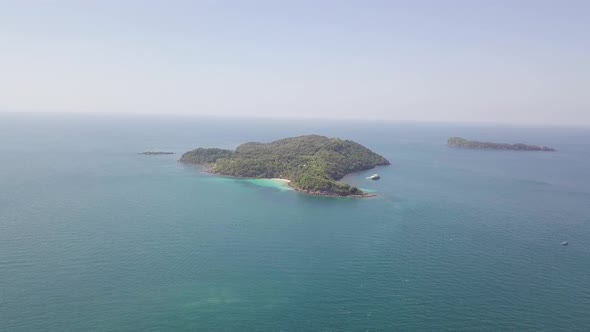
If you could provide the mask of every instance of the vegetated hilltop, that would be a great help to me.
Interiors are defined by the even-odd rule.
[[[525,151],[544,151],[551,152],[556,150],[552,148],[544,146],[528,145],[520,143],[515,144],[484,142],[468,140],[463,138],[457,137],[450,137],[447,142],[448,146],[461,148],[482,149],[506,150]]]
[[[245,143],[237,147],[235,151],[213,148],[209,149],[201,148],[187,152],[181,157],[180,162],[207,166],[212,173],[240,177],[265,178],[283,178],[291,180],[291,186],[300,191],[313,195],[360,196],[368,195],[358,189],[337,181],[349,173],[368,169],[381,165],[389,165],[390,161],[353,141],[316,135],[306,135],[297,137],[281,139],[270,143]]]

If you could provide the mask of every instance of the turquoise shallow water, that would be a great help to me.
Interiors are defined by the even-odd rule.
[[[285,122],[57,115],[0,115],[0,331],[123,331],[256,330],[267,331],[336,330],[588,331],[590,326],[590,132],[585,129],[552,129],[421,124]],[[264,141],[309,132],[354,139],[392,160],[392,166],[347,176],[346,182],[377,192],[378,197],[370,199],[341,199],[303,196],[275,182],[215,177],[176,162],[179,156],[142,156],[136,152],[158,149],[180,152],[199,146],[234,147],[243,141]],[[526,153],[448,149],[444,144],[448,135],[482,139],[550,145],[559,149],[558,153]],[[366,181],[365,176],[377,172],[383,177],[380,181]]]

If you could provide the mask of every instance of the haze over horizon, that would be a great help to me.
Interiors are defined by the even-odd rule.
[[[468,122],[590,126],[590,2],[584,1],[339,1],[255,2],[129,1],[122,3],[111,1],[90,2],[68,1],[4,1],[0,13],[0,112],[66,112],[156,114],[181,114],[195,116],[216,116],[310,118],[370,118],[399,121]]]

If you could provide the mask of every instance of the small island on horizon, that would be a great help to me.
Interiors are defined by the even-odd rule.
[[[288,180],[291,187],[300,192],[307,194],[321,196],[339,196],[362,197],[374,196],[338,180],[350,173],[369,169],[379,166],[390,165],[389,161],[382,156],[355,142],[338,138],[330,138],[318,135],[306,135],[282,139],[268,143],[251,142],[242,144],[233,150],[214,148],[200,148],[184,153],[179,161],[183,163],[202,166],[211,173],[235,177],[281,179]]]
[[[478,149],[501,150],[524,151],[537,151],[552,152],[556,151],[556,149],[544,146],[529,145],[521,143],[512,144],[504,143],[482,142],[481,141],[469,140],[459,137],[452,137],[448,139],[447,144],[450,147],[461,148]]]
[[[159,151],[144,151],[146,152],[141,152],[138,154],[147,155],[170,155],[175,154],[175,152]]]

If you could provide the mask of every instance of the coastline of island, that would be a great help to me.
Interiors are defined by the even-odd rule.
[[[245,179],[266,179],[283,182],[296,191],[303,194],[315,196],[363,198],[377,196],[373,193],[368,193],[339,181],[343,177],[348,174],[390,164],[388,160],[365,147],[353,141],[316,135],[306,135],[297,137],[287,138],[268,143],[259,143],[255,142],[245,143],[232,150],[213,148],[200,148],[184,153],[178,162],[197,165],[206,173]]]
[[[336,197],[362,198],[366,198],[378,196],[376,194],[372,193],[363,192],[363,194],[357,195],[353,195],[341,196],[328,193],[330,192],[314,191],[301,189],[293,185],[291,180],[283,178],[270,178],[267,180],[276,181],[285,184],[290,188],[299,193],[312,196]],[[254,178],[257,179],[259,178]]]
[[[378,196],[374,193],[368,193],[362,190],[362,194],[352,194],[343,196],[321,191],[314,191],[301,189],[292,185],[289,182],[289,186],[294,190],[299,193],[311,196],[326,197],[335,197],[358,198],[369,198]]]
[[[270,178],[250,177],[246,177],[226,175],[218,173],[212,172],[213,165],[209,164],[205,165],[192,165],[195,166],[202,172],[212,176],[219,176],[232,179],[241,180],[262,180],[275,181],[282,184],[286,185],[289,189],[297,192],[298,193],[310,196],[326,197],[357,198],[368,198],[375,197],[378,195],[371,192],[367,192],[363,191],[362,194],[339,195],[324,191],[318,191],[308,190],[302,189],[293,184],[292,180],[284,178]]]

